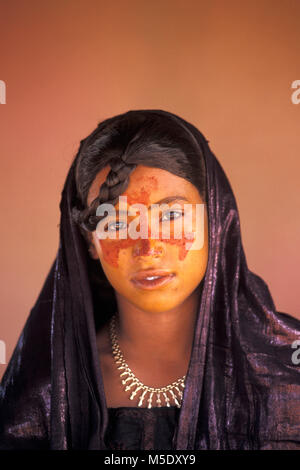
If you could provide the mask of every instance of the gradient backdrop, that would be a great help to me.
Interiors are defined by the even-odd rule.
[[[299,178],[300,162],[300,104],[292,104],[292,82],[300,78],[300,0],[242,0],[169,0],[144,1],[138,0],[116,0],[112,2],[97,0],[1,0],[0,5],[0,79],[6,83],[6,104],[0,104],[1,194],[1,310],[0,339],[6,343],[6,364],[9,360],[28,314],[38,295],[56,253],[58,245],[59,202],[64,181],[80,140],[88,135],[101,120],[130,109],[159,108],[173,112],[195,124],[205,135],[230,180],[239,207],[243,244],[250,269],[261,276],[268,284],[277,309],[300,318],[299,278],[300,204]],[[4,363],[0,368],[0,377],[6,368]]]

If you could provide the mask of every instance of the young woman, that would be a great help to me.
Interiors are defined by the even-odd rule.
[[[62,193],[59,250],[39,297],[30,314],[2,381],[1,398],[1,448],[102,449],[300,449],[300,370],[293,358],[295,341],[300,339],[300,322],[291,316],[277,312],[267,286],[263,280],[248,269],[241,241],[238,211],[232,190],[225,174],[202,134],[192,125],[174,114],[159,110],[136,110],[105,120],[81,144],[67,177]],[[103,212],[104,207],[115,210]]]

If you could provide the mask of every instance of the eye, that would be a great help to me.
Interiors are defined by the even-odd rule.
[[[118,222],[113,222],[107,225],[106,230],[107,231],[118,231],[126,227],[126,223],[121,221],[116,221]],[[122,225],[123,223],[123,227]]]
[[[162,217],[162,221],[167,220],[172,220],[176,219],[182,216],[182,211],[176,211],[172,210],[172,211],[165,212]],[[169,215],[170,214],[176,214],[176,217],[172,217],[171,219],[170,218],[164,219],[165,215]]]

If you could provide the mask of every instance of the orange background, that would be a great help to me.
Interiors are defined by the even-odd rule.
[[[222,0],[159,0],[151,2],[138,0],[116,0],[112,2],[97,0],[12,0],[0,2],[0,79],[5,81],[7,88],[6,104],[0,105],[1,193],[2,236],[1,251],[1,312],[0,339],[5,341],[7,364],[31,307],[36,300],[57,250],[60,194],[71,162],[79,146],[79,141],[90,133],[102,119],[131,109],[158,108],[173,112],[193,123],[204,133],[229,178],[239,206],[243,244],[249,267],[267,282],[278,310],[300,317],[299,278],[298,267],[300,260],[298,245],[300,240],[299,203],[300,140],[299,136],[300,106],[292,103],[292,82],[300,78],[300,1],[284,0],[244,1]],[[7,365],[0,365],[1,376]]]

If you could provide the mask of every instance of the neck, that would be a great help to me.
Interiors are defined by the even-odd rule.
[[[116,292],[118,308],[118,318],[116,331],[120,348],[128,362],[133,358],[139,358],[139,360],[149,364],[159,360],[173,361],[188,362],[191,354],[195,326],[199,305],[200,292],[197,288],[182,304],[170,310],[161,312],[151,312],[142,310],[130,303]]]

